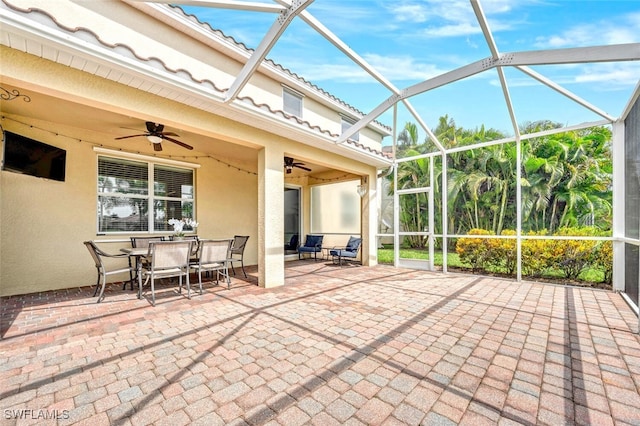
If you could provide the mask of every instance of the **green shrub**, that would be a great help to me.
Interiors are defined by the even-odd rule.
[[[593,266],[596,267],[602,271],[604,275],[603,282],[608,284],[612,284],[613,262],[613,246],[612,241],[601,241],[596,247],[593,254],[592,263]]]
[[[487,242],[493,239],[462,237],[458,239],[455,250],[462,262],[470,264],[472,268],[472,272],[475,273],[483,270],[486,263],[491,255],[491,248]],[[488,231],[480,229],[472,229],[467,233],[470,235],[492,235],[492,233]]]
[[[514,275],[517,267],[517,262],[516,239],[490,239],[488,242],[492,252],[489,256],[487,263],[496,267],[503,269],[508,275]],[[506,236],[515,236],[516,232],[513,230],[503,230],[501,235]]]
[[[521,249],[522,253],[522,269],[524,274],[533,277],[542,277],[553,264],[552,259],[552,243],[555,241],[540,239],[528,239],[522,241],[522,245]],[[537,232],[528,232],[526,236],[543,236],[547,235],[547,230],[542,230]]]
[[[598,241],[584,240],[555,240],[553,246],[553,260],[564,273],[565,277],[572,280],[576,280],[582,271],[591,263],[594,251]],[[560,236],[593,236],[597,234],[597,229],[590,227],[585,227],[581,228],[561,228],[553,235]]]
[[[579,280],[600,281],[604,276],[603,283],[610,284],[612,280],[612,242],[570,239],[574,236],[602,236],[606,234],[594,227],[560,228],[554,235],[568,237],[568,239],[555,240],[547,239],[547,231],[529,232],[524,236],[535,236],[540,238],[522,240],[522,275],[538,278],[547,277],[565,278],[571,280]],[[494,235],[491,231],[480,229],[471,229],[468,236],[457,238],[455,249],[462,266],[469,265],[474,273],[480,273],[487,270],[514,275],[517,267],[516,238],[479,238],[473,236],[485,236]],[[503,230],[501,235],[515,237],[515,230]]]

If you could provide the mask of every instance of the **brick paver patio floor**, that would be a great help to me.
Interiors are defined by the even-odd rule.
[[[196,424],[347,425],[549,424],[640,425],[640,341],[637,318],[618,293],[456,274],[433,273],[389,267],[332,266],[322,262],[304,261],[287,264],[285,287],[271,289],[255,287],[255,267],[246,281],[240,272],[232,281],[231,290],[207,283],[204,294],[187,299],[172,285],[163,285],[156,298],[157,307],[114,284],[107,291],[104,303],[96,304],[90,287],[3,298],[1,307],[0,376],[1,424],[178,425]]]

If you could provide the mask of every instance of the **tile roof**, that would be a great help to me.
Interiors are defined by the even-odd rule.
[[[36,7],[22,8],[11,4],[6,0],[2,0],[6,5],[16,11],[23,13],[36,13],[45,16],[60,29],[76,35],[86,42],[96,42],[121,54],[127,54],[131,57],[141,61],[153,64],[153,68],[163,70],[188,79],[222,95],[227,92],[229,88],[220,88],[213,80],[196,78],[192,72],[183,68],[172,69],[163,59],[153,56],[148,56],[140,54],[132,47],[125,43],[111,43],[104,40],[92,29],[85,27],[70,27],[63,24],[47,11]],[[272,108],[266,104],[257,102],[249,96],[241,96],[236,99],[242,102],[250,104],[260,110],[268,112],[273,115],[277,115],[320,134],[335,138],[339,137],[340,135],[312,124],[308,121],[289,114],[284,111]],[[385,158],[391,158],[388,154],[376,149],[371,148],[353,140],[348,140],[344,143]],[[209,27],[215,34],[228,40],[232,40],[235,44],[249,50],[246,46],[221,32],[212,28],[207,24],[197,21],[202,25]],[[278,65],[280,69],[293,75],[290,71]],[[302,81],[322,91],[304,80]],[[192,17],[197,20],[194,15],[186,15]],[[179,7],[174,8],[183,11]]]

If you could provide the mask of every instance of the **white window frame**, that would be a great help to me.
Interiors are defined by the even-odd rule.
[[[283,111],[289,114],[302,118],[303,114],[303,100],[304,96],[303,94],[288,87],[283,86]],[[297,108],[292,108],[293,101],[297,101]]]
[[[154,188],[154,174],[156,166],[168,166],[190,170],[192,171],[193,181],[192,179],[193,193],[190,199],[179,198],[182,201],[190,201],[193,205],[193,219],[197,221],[196,216],[196,179],[196,171],[201,165],[185,162],[143,155],[110,150],[98,147],[94,147],[94,151],[98,153],[95,176],[97,185],[99,157],[105,157],[117,160],[131,160],[146,164],[148,168],[148,186],[146,195],[126,195],[127,198],[140,198],[148,200],[148,230],[140,231],[108,231],[100,230],[100,225],[99,212],[96,212],[96,232],[100,235],[141,234],[157,234],[171,232],[171,230],[163,229],[156,230],[154,226],[155,209],[153,208],[155,199],[165,201],[169,200],[174,201],[179,199],[175,197],[156,196]],[[97,200],[106,194],[99,191],[96,184],[97,194]]]
[[[341,134],[344,134],[346,130],[355,124],[357,120],[353,119],[353,118],[342,115],[341,116]],[[349,137],[350,140],[359,141],[359,132],[355,133]]]

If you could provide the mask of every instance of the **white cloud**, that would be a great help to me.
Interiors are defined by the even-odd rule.
[[[410,22],[421,23],[427,21],[428,15],[426,8],[422,5],[416,4],[402,4],[392,8],[391,11],[396,21],[401,22]]]
[[[364,59],[375,69],[386,78],[391,81],[402,82],[412,82],[430,79],[445,72],[434,64],[418,62],[409,55],[393,56],[384,56],[376,54],[364,54]],[[293,63],[289,61],[290,68],[310,81],[317,83],[324,81],[340,81],[350,83],[369,83],[373,81],[369,74],[354,63],[321,63],[299,62]]]
[[[409,0],[401,2],[389,2],[386,6],[394,21],[402,23],[426,24],[421,27],[412,27],[406,29],[422,36],[431,37],[456,37],[482,33],[476,17],[467,0],[455,0],[445,1],[439,0],[413,1]],[[491,16],[490,22],[492,31],[499,31],[509,29],[513,26],[507,21],[500,20],[497,15],[511,13],[513,2],[506,0],[486,0],[481,3],[486,16]]]
[[[446,25],[425,29],[422,34],[432,37],[454,37],[464,35],[469,35],[482,33],[480,27],[476,24],[469,22],[460,22],[455,24],[450,25]]]
[[[612,16],[597,22],[582,24],[571,26],[564,31],[547,37],[537,37],[535,47],[543,49],[546,48],[557,48],[596,45],[603,45],[622,44],[634,42],[638,42],[640,38],[640,13],[634,13],[619,17]]]
[[[614,90],[623,87],[633,87],[638,81],[638,76],[640,76],[640,63],[634,62],[628,62],[624,63],[592,64],[582,69],[580,73],[575,76],[575,83],[598,83],[598,88]]]
[[[429,79],[445,72],[435,64],[427,63],[422,63],[416,62],[414,58],[408,55],[396,56],[383,56],[376,54],[368,54],[364,57],[371,65],[387,78],[394,81],[405,81],[416,80],[420,81]]]
[[[592,88],[602,92],[609,91],[614,91],[624,88],[630,88],[637,84],[640,73],[640,63],[630,62],[619,63],[577,64],[563,65],[555,66],[553,70],[547,70],[541,74],[568,90],[572,90],[572,85],[587,84],[592,85]],[[521,87],[542,86],[542,84],[536,80],[523,74],[518,77],[507,77],[508,86],[512,88]],[[490,84],[494,86],[500,86],[499,79],[491,79]],[[592,84],[597,82],[597,86]]]

